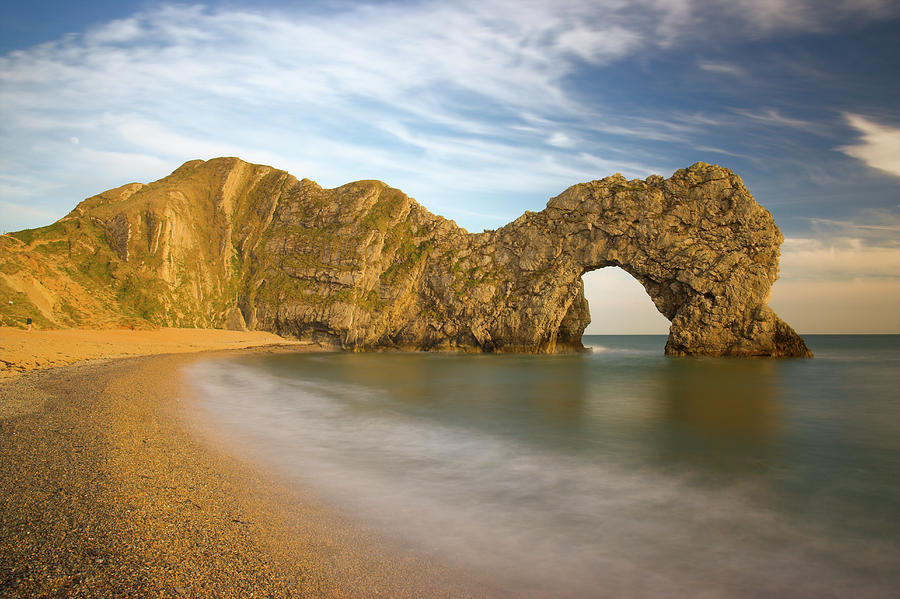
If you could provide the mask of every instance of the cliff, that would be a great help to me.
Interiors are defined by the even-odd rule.
[[[273,168],[229,158],[188,162],[164,179],[150,184],[130,184],[84,200],[68,215],[51,226],[0,236],[0,294],[15,301],[0,307],[0,318],[10,322],[31,311],[39,324],[59,326],[168,326],[250,328],[329,343],[351,350],[380,348],[547,352],[581,349],[581,336],[590,319],[581,276],[596,268],[617,265],[640,281],[660,312],[672,322],[665,353],[672,355],[811,356],[802,339],[767,306],[770,289],[777,277],[781,234],[768,211],[757,204],[738,177],[725,168],[698,163],[667,178],[628,181],[620,175],[570,187],[538,213],[529,212],[498,230],[473,234],[430,212],[398,190],[377,181],[360,181],[329,190]]]

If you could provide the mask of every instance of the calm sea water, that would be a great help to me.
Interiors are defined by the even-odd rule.
[[[814,360],[671,359],[663,356],[664,336],[586,336],[590,354],[554,356],[418,354],[407,353],[260,355],[205,361],[191,367],[203,409],[213,423],[264,459],[367,524],[419,551],[455,564],[519,597],[897,597],[900,592],[900,336],[807,336]]]

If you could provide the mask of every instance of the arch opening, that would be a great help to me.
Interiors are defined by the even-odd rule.
[[[585,335],[668,335],[671,322],[661,314],[640,282],[620,267],[609,266],[586,272],[582,277],[591,320],[584,332]]]

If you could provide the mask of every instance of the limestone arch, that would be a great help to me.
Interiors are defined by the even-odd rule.
[[[561,346],[577,347],[590,318],[581,277],[586,272],[616,265],[639,281],[661,314],[672,322],[665,350],[670,355],[755,356],[812,356],[802,339],[767,306],[771,287],[777,278],[779,250],[783,237],[769,212],[756,203],[739,177],[723,167],[699,163],[675,172],[669,180],[655,175],[643,180],[626,180],[621,174],[573,186],[551,200],[541,213],[527,213],[503,229],[499,242],[512,245],[515,239],[527,239],[518,249],[520,267],[528,271],[526,277],[542,279],[542,285],[528,285],[550,290],[548,302],[558,307],[554,312],[539,305],[532,297],[522,298],[516,304],[531,303],[534,325],[523,329],[531,339],[514,339],[510,346],[536,344],[538,351],[556,351]],[[544,317],[549,312],[559,315],[554,324]]]

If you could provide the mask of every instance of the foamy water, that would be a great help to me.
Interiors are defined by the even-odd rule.
[[[890,597],[900,588],[900,529],[896,517],[900,452],[897,395],[889,381],[900,371],[900,349],[895,341],[878,351],[828,344],[822,359],[807,361],[672,360],[661,356],[664,337],[587,339],[593,353],[573,356],[525,356],[390,354],[272,355],[199,362],[190,368],[205,415],[243,447],[360,520],[416,551],[456,565],[518,597]]]

